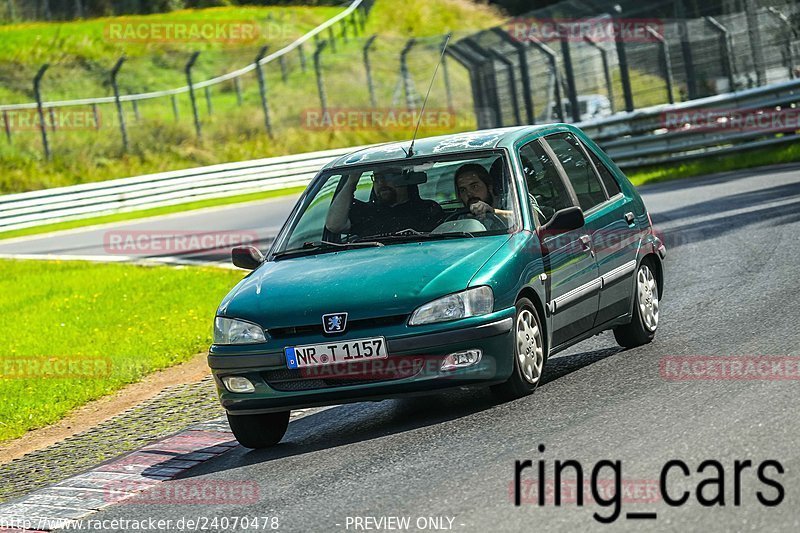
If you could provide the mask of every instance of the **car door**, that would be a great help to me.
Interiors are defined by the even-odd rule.
[[[609,199],[596,210],[594,224],[599,228],[592,237],[600,274],[603,280],[600,296],[600,307],[595,323],[599,325],[629,313],[632,295],[632,278],[636,270],[637,247],[640,232],[634,207],[634,199],[624,195],[614,175],[593,150],[585,144],[580,144],[589,157],[595,170],[607,192]]]
[[[591,252],[590,242],[581,228],[577,230],[560,233],[541,229],[539,235],[544,263],[545,285],[548,296],[548,308],[551,315],[552,345],[553,349],[592,328],[597,311],[599,282],[596,260]],[[518,153],[525,177],[528,198],[532,211],[536,212],[540,225],[546,224],[558,210],[578,205],[576,198],[565,180],[563,171],[555,160],[554,154],[538,139],[521,146]]]
[[[591,250],[595,255],[600,279],[599,308],[593,326],[600,325],[628,312],[630,299],[630,277],[635,269],[635,222],[631,204],[632,200],[623,195],[617,182],[600,160],[571,132],[546,137],[547,141],[563,166],[584,213],[586,234],[591,240]]]

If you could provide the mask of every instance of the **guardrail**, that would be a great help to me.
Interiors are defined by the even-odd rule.
[[[335,158],[350,152],[355,148],[346,148],[295,155],[255,160],[146,175],[129,178],[0,196],[0,232],[50,223],[151,208],[222,197],[301,186],[305,186],[322,167]]]
[[[95,183],[0,196],[0,232],[55,222],[241,194],[306,185],[321,167],[335,158],[357,149],[352,147],[290,156],[262,159],[168,172]],[[799,142],[800,138],[793,132],[755,131],[729,132],[703,129],[689,123],[685,129],[670,131],[665,127],[664,118],[666,112],[699,112],[711,110],[736,110],[740,111],[796,109],[800,106],[800,79],[775,85],[710,97],[674,105],[661,105],[578,124],[608,152],[621,168],[626,169],[647,165],[720,155],[726,153],[782,143]]]

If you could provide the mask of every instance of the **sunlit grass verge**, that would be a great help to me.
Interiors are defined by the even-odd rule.
[[[0,240],[59,231],[103,224],[126,221],[190,211],[204,208],[222,206],[298,194],[304,191],[304,186],[291,188],[238,195],[226,197],[209,199],[135,211],[116,213],[100,216],[54,223],[7,231],[0,231]]]
[[[636,186],[675,179],[699,176],[722,172],[752,168],[769,165],[794,162],[800,161],[800,141],[794,143],[778,146],[741,151],[734,154],[708,158],[677,164],[668,164],[645,167],[641,167],[625,173]]]
[[[0,313],[4,321],[0,336],[3,351],[0,355],[0,441],[15,438],[32,429],[56,422],[77,407],[140,380],[151,372],[188,360],[191,356],[206,349],[211,341],[211,325],[216,307],[228,290],[243,277],[243,272],[208,268],[153,267],[77,262],[0,261]],[[74,367],[65,370],[67,361]]]

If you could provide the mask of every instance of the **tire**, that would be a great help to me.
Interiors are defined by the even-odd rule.
[[[287,429],[290,415],[290,411],[250,415],[227,415],[229,425],[237,441],[244,447],[254,449],[267,448],[278,444],[283,437]]]
[[[540,383],[547,357],[543,329],[536,309],[528,298],[522,298],[516,302],[516,310],[514,322],[514,368],[510,377],[506,382],[490,387],[493,393],[498,399],[506,401],[532,394]]]
[[[616,341],[625,348],[631,348],[641,346],[649,343],[653,340],[658,326],[659,310],[659,299],[658,284],[655,277],[652,260],[646,258],[640,265],[636,273],[634,288],[634,298],[633,315],[630,323],[614,328],[613,330]]]

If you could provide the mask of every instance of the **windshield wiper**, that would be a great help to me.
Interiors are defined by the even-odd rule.
[[[398,241],[418,239],[425,240],[431,240],[457,238],[462,238],[466,237],[473,238],[476,236],[469,232],[451,232],[443,233],[421,232],[411,229],[406,229],[394,233],[388,234],[372,235],[364,237],[363,239],[371,239],[385,241]],[[355,239],[353,243],[366,242],[359,239]]]
[[[385,244],[375,241],[366,241],[342,243],[338,243],[327,241],[311,241],[303,243],[302,247],[293,248],[275,253],[273,258],[279,258],[291,255],[301,255],[318,253],[335,250],[370,247],[381,247]]]

